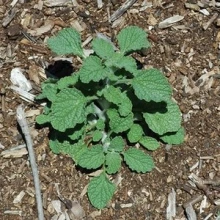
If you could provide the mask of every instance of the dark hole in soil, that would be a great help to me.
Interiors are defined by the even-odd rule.
[[[65,60],[57,60],[59,61],[55,61],[54,64],[50,64],[45,70],[46,74],[49,79],[49,77],[52,78],[59,78],[57,79],[63,78],[63,77],[72,75],[72,74],[74,71],[74,69],[72,65],[69,61]]]

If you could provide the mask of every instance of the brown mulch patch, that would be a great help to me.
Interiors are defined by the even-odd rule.
[[[198,1],[158,1],[138,1],[119,18],[113,23],[108,23],[108,13],[112,13],[118,9],[124,1],[103,1],[103,7],[98,9],[96,1],[86,0],[77,0],[79,6],[73,6],[70,0],[68,4],[56,7],[48,7],[42,0],[24,1],[18,1],[13,8],[10,4],[13,2],[0,0],[0,19],[3,23],[0,27],[0,146],[0,152],[25,143],[18,129],[16,117],[16,109],[19,104],[23,103],[29,116],[28,120],[36,154],[42,188],[44,213],[46,219],[51,219],[56,213],[51,202],[58,199],[56,188],[57,184],[63,197],[73,200],[77,198],[86,214],[85,219],[166,219],[169,193],[174,189],[176,193],[176,219],[187,219],[184,209],[191,202],[198,219],[204,219],[208,216],[214,220],[220,210],[220,84],[219,55],[220,31],[217,19],[210,23],[208,29],[203,28],[214,14],[219,12],[219,7],[205,4],[199,9],[206,9],[209,15],[205,15],[198,10],[187,8],[185,4],[187,2],[198,6]],[[185,142],[180,146],[163,146],[153,154],[156,167],[151,173],[145,174],[132,173],[124,165],[119,175],[122,179],[114,196],[108,207],[98,211],[91,206],[84,191],[89,179],[88,175],[75,168],[72,159],[64,155],[54,155],[50,150],[48,144],[47,129],[36,129],[35,124],[35,118],[42,108],[35,103],[27,102],[11,89],[10,74],[11,70],[16,67],[21,68],[33,86],[32,94],[38,94],[40,90],[40,84],[43,80],[43,63],[52,64],[55,56],[45,45],[47,39],[61,29],[65,27],[74,27],[80,30],[83,41],[99,32],[113,38],[117,32],[127,25],[138,25],[149,33],[149,39],[152,45],[151,49],[143,52],[143,55],[137,55],[137,59],[143,63],[145,67],[152,66],[161,69],[168,78],[174,89],[174,96],[183,114],[183,124],[186,130]],[[0,155],[0,219],[37,219],[37,214],[32,173],[28,159],[27,152],[21,152],[21,156],[6,158]],[[158,24],[165,19],[177,14],[185,17],[170,27],[163,29],[159,28]],[[188,177],[193,174],[207,182],[196,183]],[[24,192],[24,196],[17,204],[14,200],[20,192]],[[144,8],[143,2],[152,2],[152,6]],[[14,16],[9,23],[4,19],[10,17],[14,12]],[[202,80],[200,77],[210,73],[210,76]],[[73,58],[74,65],[77,69],[77,60]]]

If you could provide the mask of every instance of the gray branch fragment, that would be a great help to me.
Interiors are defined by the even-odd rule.
[[[14,18],[18,10],[16,8],[12,8],[10,11],[9,10],[6,16],[6,17],[3,18],[2,25],[3,27],[7,27],[9,24]]]
[[[35,188],[36,195],[36,199],[38,212],[38,219],[40,220],[44,220],[43,208],[41,195],[40,184],[37,166],[36,162],[35,155],[33,148],[33,144],[29,131],[28,125],[26,120],[24,111],[22,107],[22,105],[19,105],[17,109],[17,120],[25,137],[26,142],[29,154],[29,157],[33,175]]]
[[[128,11],[128,7],[129,8],[138,0],[127,0],[121,7],[112,14],[110,18],[110,22],[112,22],[116,20],[117,19],[123,15],[121,14],[124,14],[127,9]]]

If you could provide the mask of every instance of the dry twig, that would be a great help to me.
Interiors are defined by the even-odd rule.
[[[33,144],[29,131],[28,125],[26,120],[24,111],[22,107],[22,105],[19,105],[17,109],[17,120],[25,137],[25,139],[27,146],[29,154],[29,157],[33,175],[35,188],[36,198],[38,213],[38,219],[40,220],[44,220],[43,208],[41,195],[40,184],[37,166],[34,152],[33,148]]]
[[[111,15],[110,20],[112,22],[116,20],[117,19],[123,15],[121,14],[124,14],[127,9],[128,11],[128,7],[129,8],[138,0],[127,0],[120,8]]]

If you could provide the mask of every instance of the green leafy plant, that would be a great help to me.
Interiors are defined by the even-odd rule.
[[[160,141],[171,144],[179,144],[183,142],[184,136],[184,130],[181,126],[181,113],[176,103],[172,98],[172,89],[165,76],[158,69],[138,69],[136,61],[132,56],[133,52],[150,47],[146,32],[137,26],[129,26],[122,30],[117,36],[118,49],[113,43],[105,39],[99,38],[94,39],[91,44],[94,53],[86,57],[82,48],[80,35],[76,30],[69,28],[61,30],[57,36],[51,37],[48,41],[49,48],[58,55],[72,54],[80,57],[83,62],[79,70],[71,75],[58,80],[54,79],[48,79],[42,85],[42,92],[36,99],[46,101],[43,113],[36,118],[38,124],[45,124],[51,127],[50,142],[50,148],[55,154],[62,153],[70,155],[78,166],[91,170],[102,169],[101,175],[91,179],[88,188],[88,196],[93,206],[99,209],[105,207],[114,194],[116,187],[110,180],[109,176],[120,171],[123,161],[133,171],[144,173],[149,172],[155,167],[152,157],[147,152],[156,150],[160,145]]]

